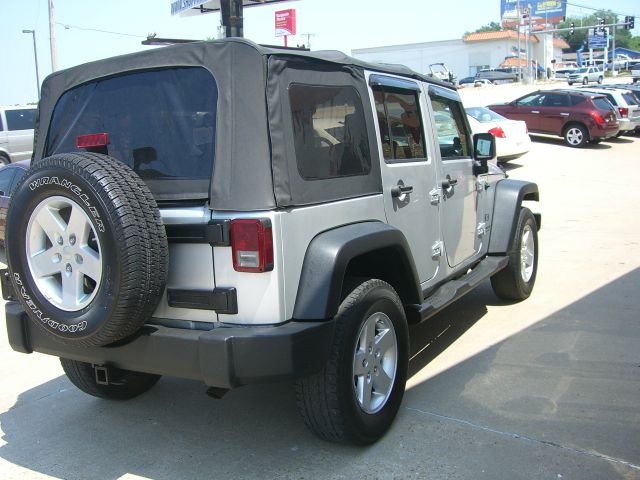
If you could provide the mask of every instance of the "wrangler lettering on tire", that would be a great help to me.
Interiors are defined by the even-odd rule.
[[[7,247],[12,253],[8,258],[11,277],[19,300],[35,323],[65,342],[88,346],[108,344],[131,335],[148,319],[159,300],[165,287],[167,272],[167,245],[166,236],[155,201],[145,185],[129,167],[105,155],[83,153],[58,155],[42,159],[29,170],[13,196],[13,201],[24,208],[10,208],[7,220]]]

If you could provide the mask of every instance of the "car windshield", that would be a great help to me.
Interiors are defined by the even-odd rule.
[[[473,118],[479,122],[483,123],[506,120],[506,118],[491,110],[487,108],[483,107],[470,107],[465,109],[466,113]]]
[[[577,69],[574,73],[587,73],[588,71],[588,69],[586,68],[579,68],[581,69]]]

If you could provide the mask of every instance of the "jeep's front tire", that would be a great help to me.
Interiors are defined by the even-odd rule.
[[[528,208],[521,207],[517,225],[511,248],[508,253],[509,261],[507,267],[491,277],[491,285],[496,295],[502,299],[519,301],[530,297],[537,275],[538,248],[537,225],[534,216]]]
[[[96,376],[95,367],[88,363],[61,358],[60,361],[64,371],[69,380],[79,389],[85,393],[100,398],[115,400],[128,400],[144,393],[153,387],[161,377],[160,375],[151,374],[126,370],[113,367],[109,368],[109,378],[107,384],[101,384],[96,381]]]
[[[296,382],[297,405],[307,427],[314,433],[325,440],[362,445],[371,444],[383,436],[396,416],[404,393],[408,363],[408,327],[403,307],[395,290],[388,284],[380,280],[371,279],[357,285],[342,302],[335,318],[336,327],[329,357],[322,371]]]
[[[20,302],[31,319],[48,333],[69,344],[88,346],[103,346],[131,336],[148,320],[160,300],[167,278],[168,247],[164,228],[156,203],[148,188],[136,174],[124,164],[108,156],[88,153],[57,155],[40,160],[26,173],[13,196],[7,218],[6,248],[11,280]]]

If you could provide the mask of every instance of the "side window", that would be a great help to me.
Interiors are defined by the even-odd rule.
[[[7,126],[9,131],[22,130],[34,129],[36,114],[36,109],[20,109],[18,110],[6,110],[5,114],[7,121]]]
[[[419,106],[418,92],[410,91],[386,91],[375,88],[374,95],[376,107],[377,119],[381,135],[381,142],[384,159],[388,161],[402,161],[426,158],[422,118]]]
[[[585,101],[585,97],[581,96],[573,95],[571,97],[571,105],[574,106],[578,105]]]
[[[545,97],[539,94],[534,94],[525,97],[517,101],[517,105],[532,106],[540,106],[544,98]]]
[[[463,118],[463,110],[461,105],[458,101],[436,95],[431,95],[431,100],[434,114],[438,140],[442,160],[447,160],[461,158],[470,156],[469,136],[466,130]]]
[[[569,106],[569,98],[567,95],[559,94],[550,94],[545,94],[544,99],[543,105],[550,107],[562,107]]]
[[[14,174],[15,172],[15,168],[6,169],[0,170],[0,191],[2,196],[9,196],[9,192]]]
[[[361,99],[356,90],[350,86],[319,86],[300,84],[291,84],[289,91],[297,166],[302,177],[306,180],[324,179],[357,175],[367,175],[371,169],[371,160],[368,137]]]
[[[2,118],[0,115],[0,132],[4,131],[3,120],[2,122]]]

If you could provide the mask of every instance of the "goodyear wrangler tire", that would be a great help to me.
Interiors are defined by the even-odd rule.
[[[35,323],[66,343],[88,346],[106,345],[130,336],[135,333],[154,311],[166,285],[168,250],[165,232],[157,206],[148,188],[128,166],[108,156],[88,153],[57,155],[40,160],[27,172],[13,196],[7,217],[6,243],[8,266],[15,291],[26,312]]]

